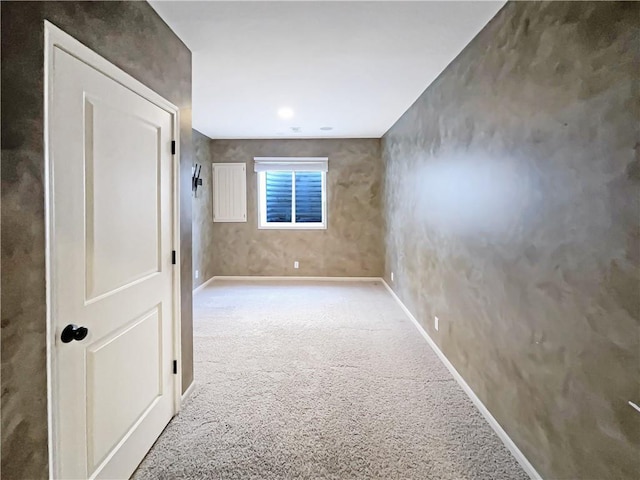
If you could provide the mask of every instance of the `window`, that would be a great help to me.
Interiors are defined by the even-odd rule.
[[[269,158],[255,158],[255,170],[258,174],[258,190],[259,228],[268,229],[326,229],[326,172],[328,168],[328,158]]]

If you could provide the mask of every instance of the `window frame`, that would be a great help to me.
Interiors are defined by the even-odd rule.
[[[297,223],[295,218],[296,208],[296,198],[295,179],[296,171],[293,167],[291,170],[280,170],[292,173],[292,222],[267,222],[266,217],[266,171],[257,172],[257,187],[258,229],[263,230],[326,230],[328,222],[327,219],[327,197],[326,172],[320,170],[316,171],[321,174],[322,214],[322,222],[309,222]],[[297,170],[300,172],[306,170]]]

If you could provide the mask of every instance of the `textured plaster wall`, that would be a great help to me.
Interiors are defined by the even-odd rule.
[[[193,197],[192,203],[193,269],[194,274],[193,287],[195,288],[214,276],[213,263],[216,247],[213,242],[213,215],[212,200],[211,145],[211,139],[194,129],[193,135],[195,162],[202,166],[200,177],[204,184],[199,187],[197,193]],[[195,270],[199,270],[199,278],[195,278]]]
[[[394,272],[392,287],[545,479],[637,479],[640,471],[640,415],[626,403],[640,400],[640,196],[640,91],[640,3],[516,2],[507,4],[382,139],[385,168],[386,280]],[[439,332],[433,328],[435,314],[441,319]]]
[[[43,108],[44,102],[44,19],[50,21],[130,74],[178,106],[181,114],[181,267],[182,271],[183,379],[185,389],[192,382],[191,289],[191,213],[190,180],[192,160],[191,129],[191,53],[146,2],[3,2],[1,6],[2,125],[1,208],[2,250],[1,297],[2,385],[2,479],[48,478],[47,425],[45,263]]]
[[[288,275],[311,276],[380,276],[383,271],[384,256],[383,251],[381,205],[382,162],[380,156],[380,141],[375,139],[320,140],[212,140],[211,145],[213,162],[247,162],[247,199],[248,219],[247,223],[215,223],[209,253],[213,257],[214,275]],[[328,156],[329,168],[327,175],[328,228],[324,230],[259,230],[257,224],[257,175],[253,170],[254,156]],[[299,261],[299,269],[292,268],[295,260]]]

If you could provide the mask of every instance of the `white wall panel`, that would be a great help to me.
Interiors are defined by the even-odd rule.
[[[246,196],[246,163],[215,163],[212,168],[213,176],[213,222],[247,222]]]

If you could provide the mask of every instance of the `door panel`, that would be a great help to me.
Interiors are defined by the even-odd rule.
[[[52,314],[56,337],[55,350],[54,421],[61,478],[128,478],[174,414],[173,335],[173,276],[171,259],[173,226],[172,159],[173,115],[59,48],[53,50],[53,82],[50,119],[52,197]],[[61,330],[68,324],[86,326],[89,332],[85,339],[64,344],[60,338]]]
[[[162,394],[162,326],[159,308],[157,307],[121,330],[94,344],[87,347],[87,415],[88,449],[90,470],[96,469],[123,438],[123,434],[130,431],[133,426],[158,399]],[[130,352],[136,351],[139,360],[133,369],[129,362]],[[118,396],[128,400],[123,404],[112,400],[114,390]]]
[[[161,230],[160,203],[160,170],[162,158],[161,130],[158,126],[141,117],[116,106],[108,99],[85,97],[85,186],[87,277],[87,300],[106,294],[139,279],[160,271]],[[138,201],[131,203],[127,192],[135,192]]]

